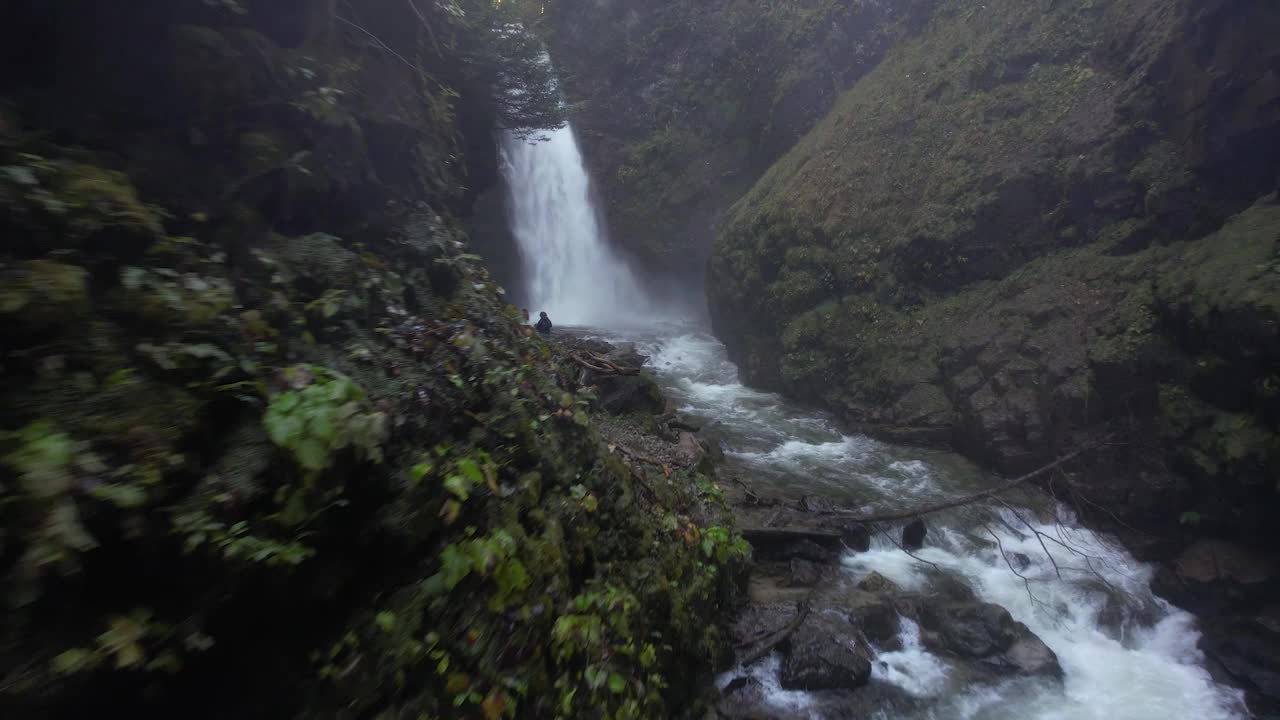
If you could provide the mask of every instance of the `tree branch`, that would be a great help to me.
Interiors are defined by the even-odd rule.
[[[854,511],[840,510],[818,511],[819,514],[826,514],[846,516],[863,523],[890,522],[912,519],[920,516],[963,506],[1007,492],[1031,480],[1041,476],[1091,450],[1094,446],[1090,445],[1076,450],[1036,470],[997,486],[986,490],[908,511],[867,515],[862,515]]]

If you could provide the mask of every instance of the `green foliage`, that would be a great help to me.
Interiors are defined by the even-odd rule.
[[[286,373],[309,383],[300,389],[286,391],[273,396],[262,421],[274,444],[291,451],[300,467],[309,472],[318,472],[328,467],[338,451],[353,446],[363,457],[376,462],[382,462],[381,446],[389,432],[385,413],[365,411],[363,403],[365,392],[349,378],[337,372],[314,366],[296,366]]]
[[[488,607],[495,612],[500,612],[519,602],[530,585],[530,577],[523,562],[519,558],[519,547],[513,536],[504,530],[498,529],[488,536],[447,545],[440,554],[440,571],[425,582],[436,593],[450,592],[470,576],[493,580],[494,592],[489,599]]]
[[[57,675],[68,675],[92,670],[108,665],[115,670],[176,673],[183,668],[183,656],[208,651],[214,644],[214,640],[201,632],[155,619],[152,610],[139,608],[126,615],[110,616],[106,622],[106,629],[95,637],[93,646],[73,648],[60,653],[51,660],[51,668]]]
[[[467,95],[486,99],[499,127],[526,138],[535,138],[537,131],[561,127],[566,122],[566,112],[551,64],[547,59],[541,40],[526,28],[538,18],[525,1],[495,3],[490,0],[451,0],[446,3],[435,3],[436,18],[425,19],[446,28],[455,47],[461,76],[455,84]]]
[[[74,451],[74,445],[68,436],[55,430],[53,424],[47,420],[38,420],[15,432],[0,434],[0,442],[14,446],[12,450],[3,456],[3,463],[16,471],[21,478],[24,491],[36,497],[46,499],[59,496],[68,489],[71,481],[71,467]]]
[[[176,514],[173,519],[174,531],[184,538],[184,547],[187,553],[193,552],[206,544],[214,548],[227,560],[241,560],[273,566],[296,566],[314,555],[314,550],[296,541],[282,542],[250,534],[250,525],[244,521],[239,521],[228,527],[225,523],[211,519],[203,510]]]
[[[701,548],[705,557],[709,559],[713,559],[720,564],[743,560],[750,555],[750,547],[744,538],[731,532],[728,528],[715,526],[702,529],[701,536]]]

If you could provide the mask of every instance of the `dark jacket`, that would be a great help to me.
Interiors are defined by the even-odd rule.
[[[536,323],[535,327],[537,331],[543,334],[549,334],[553,327],[552,323],[548,317],[544,316]]]

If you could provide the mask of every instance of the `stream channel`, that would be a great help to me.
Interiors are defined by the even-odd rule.
[[[976,683],[955,658],[925,649],[918,624],[900,616],[893,647],[872,647],[872,673],[869,685],[852,694],[867,697],[864,703],[849,703],[850,693],[811,692],[783,689],[779,679],[780,655],[777,651],[746,668],[734,668],[719,677],[720,686],[750,677],[765,715],[782,718],[862,717],[997,720],[1167,720],[1171,718],[1206,720],[1248,717],[1239,692],[1214,681],[1204,664],[1193,616],[1152,595],[1149,584],[1154,568],[1137,561],[1110,538],[1078,525],[1071,510],[1040,491],[1008,495],[1009,508],[990,502],[930,515],[925,547],[909,557],[886,533],[873,537],[869,551],[840,553],[836,572],[824,574],[823,582],[854,586],[875,571],[906,591],[927,595],[940,577],[966,582],[982,602],[1003,606],[1056,653],[1063,679],[1012,676]],[[771,394],[744,387],[716,338],[691,326],[666,326],[656,330],[593,334],[609,341],[635,343],[680,411],[714,428],[727,454],[720,481],[737,477],[759,494],[787,498],[818,496],[842,507],[869,512],[900,511],[979,491],[1001,481],[952,453],[893,445],[841,432],[830,418]]]

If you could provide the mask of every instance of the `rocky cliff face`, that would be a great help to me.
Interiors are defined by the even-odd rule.
[[[898,438],[951,444],[1007,473],[1024,471],[1079,443],[1110,437],[1113,444],[1074,478],[1082,508],[1105,520],[1113,514],[1153,535],[1133,535],[1136,545],[1164,554],[1186,538],[1217,534],[1275,550],[1280,503],[1273,478],[1280,463],[1280,334],[1280,206],[1276,198],[1280,127],[1280,7],[1236,0],[1045,3],[953,0],[941,3],[922,33],[899,42],[730,210],[709,265],[709,295],[715,327],[749,381],[822,403],[855,424]]]
[[[914,30],[936,0],[885,1],[792,0],[765,4],[740,0],[641,3],[618,0],[561,0],[547,5],[550,46],[569,97],[575,104],[574,122],[605,206],[614,241],[650,266],[679,275],[681,281],[700,283],[704,262],[723,212],[784,152],[828,110],[841,92],[874,66],[890,43]]]
[[[733,564],[744,550],[697,487],[698,470],[677,470],[654,489],[604,446],[589,417],[591,394],[577,384],[579,366],[534,335],[503,298],[446,211],[465,204],[456,116],[485,105],[442,83],[458,73],[449,15],[415,18],[412,3],[367,3],[338,17],[329,2],[150,1],[127,4],[78,1],[5,3],[0,14],[0,335],[0,573],[5,615],[0,638],[0,703],[6,717],[79,717],[100,712],[141,717],[653,717],[689,707],[703,687],[694,668],[710,668],[722,646],[717,621]]]
[[[1280,21],[1279,11],[1249,3],[1149,2],[1079,6],[952,2],[942,6],[923,35],[901,43],[732,209],[709,269],[715,325],[750,380],[826,403],[861,423],[955,444],[1013,473],[1103,428],[1169,439],[1166,471],[1198,478],[1182,501],[1195,511],[1194,487],[1222,487],[1210,478],[1236,478],[1244,490],[1273,457],[1276,290],[1274,197],[1280,116],[1279,56],[1266,39]]]

